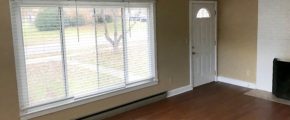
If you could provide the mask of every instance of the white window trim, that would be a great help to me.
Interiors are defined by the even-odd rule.
[[[110,91],[104,92],[97,92],[93,94],[90,94],[85,97],[80,97],[76,98],[72,97],[66,98],[43,105],[39,107],[36,106],[32,109],[23,109],[24,100],[27,100],[23,94],[24,93],[22,88],[26,85],[26,75],[24,71],[17,70],[17,78],[20,108],[22,108],[20,111],[21,120],[26,120],[37,117],[52,113],[70,108],[104,99],[115,96],[152,86],[157,85],[159,80],[158,81],[157,63],[156,65],[157,59],[157,50],[156,31],[155,33],[156,27],[156,13],[155,2],[137,2],[133,3],[115,2],[110,3],[105,3],[106,6],[112,6],[116,5],[121,6],[119,5],[125,6],[142,7],[146,7],[150,6],[152,11],[153,12],[149,12],[152,19],[150,23],[152,33],[150,37],[151,42],[152,46],[152,54],[153,58],[152,63],[153,75],[155,77],[128,85],[125,87],[119,87]],[[22,26],[20,12],[16,12],[12,10],[13,14],[17,16],[11,20],[18,21],[16,22],[12,22],[13,29],[14,29],[18,32],[13,35],[14,39],[15,59],[16,66],[21,66],[25,65],[25,60],[20,60],[21,56],[25,56],[24,49],[23,45],[22,28],[18,26]],[[31,4],[31,2],[24,2],[26,3],[21,2],[21,6],[17,4],[10,5],[14,7],[13,9],[18,8],[15,10],[20,11],[20,7],[25,6],[51,6],[57,4],[50,4],[54,2],[44,2],[48,4],[43,5],[43,2]],[[100,5],[104,6],[104,2],[100,3],[93,4],[90,2],[83,2],[79,5],[90,6],[95,6],[95,7]],[[67,4],[62,4],[62,6],[73,4],[71,2],[67,2]],[[57,6],[61,6],[58,3]]]
[[[21,114],[21,120],[26,120],[37,117],[52,113],[70,108],[82,105],[100,100],[115,96],[130,92],[134,91],[148,87],[153,86],[158,84],[158,80],[153,81],[155,82],[151,82],[145,81],[148,83],[138,83],[142,85],[135,85],[131,87],[123,88],[122,90],[118,89],[115,89],[112,93],[110,90],[110,93],[104,93],[101,95],[97,95],[74,101],[75,100],[67,99],[61,102],[59,102],[53,105],[48,105],[42,108],[38,108],[38,110],[34,111],[29,112],[31,113]]]

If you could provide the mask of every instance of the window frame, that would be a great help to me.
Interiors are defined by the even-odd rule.
[[[104,7],[115,7],[113,6],[124,8],[133,7],[145,7],[149,9],[149,16],[150,22],[148,23],[150,28],[150,42],[151,46],[152,54],[150,58],[152,62],[152,71],[153,79],[148,79],[136,82],[129,83],[123,87],[116,87],[114,86],[110,87],[110,91],[98,91],[84,96],[72,97],[65,95],[66,97],[62,99],[56,100],[40,105],[32,106],[25,108],[24,103],[28,102],[27,78],[26,73],[26,63],[25,54],[25,50],[23,36],[21,12],[21,7],[59,7],[61,11],[65,6],[75,5],[75,2],[63,2],[59,3],[53,2],[42,2],[28,1],[26,2],[11,2],[11,13],[12,20],[13,36],[15,58],[16,67],[20,68],[24,67],[25,69],[16,69],[17,75],[17,80],[19,99],[20,111],[21,119],[29,119],[58,111],[77,106],[88,103],[122,94],[137,90],[151,86],[157,85],[158,81],[157,64],[156,65],[157,60],[156,31],[156,22],[155,24],[156,19],[155,2],[134,2],[130,3],[126,2],[78,2],[78,6],[95,7],[95,8]],[[64,43],[61,43],[61,57],[65,56],[63,49]],[[59,42],[64,42],[62,38]],[[62,57],[62,62],[64,59]],[[62,68],[65,69],[65,67]]]

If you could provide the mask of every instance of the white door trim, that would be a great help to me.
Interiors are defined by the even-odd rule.
[[[218,77],[217,75],[218,71],[217,66],[218,68],[217,63],[217,17],[218,13],[217,8],[217,1],[200,1],[190,0],[189,3],[189,55],[190,69],[189,67],[190,71],[190,83],[193,87],[194,86],[193,73],[192,75],[193,70],[192,72],[193,67],[192,62],[192,37],[193,39],[192,30],[192,24],[193,26],[192,21],[193,19],[192,18],[194,17],[192,13],[193,11],[192,12],[193,4],[196,3],[210,3],[215,5],[215,8],[214,8],[216,12],[215,23],[216,23],[215,26],[215,50],[214,48],[215,52],[215,72],[216,70],[215,76],[215,80],[216,82]]]

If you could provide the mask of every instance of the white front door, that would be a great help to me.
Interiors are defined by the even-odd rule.
[[[192,72],[193,86],[196,87],[204,84],[209,83],[215,80],[216,70],[216,3],[214,2],[203,2],[205,3],[199,2],[194,2],[192,3],[191,12],[191,44],[191,52],[192,52],[191,56],[192,68],[191,66]]]

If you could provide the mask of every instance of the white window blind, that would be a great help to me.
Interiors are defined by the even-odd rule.
[[[74,1],[66,2],[62,1],[56,2],[19,0],[11,2],[11,7],[15,49],[18,85],[20,97],[21,110],[23,115],[78,101],[79,100],[123,90],[140,85],[156,81],[155,67],[154,22],[153,2],[116,2],[112,3],[104,2],[84,2]]]

